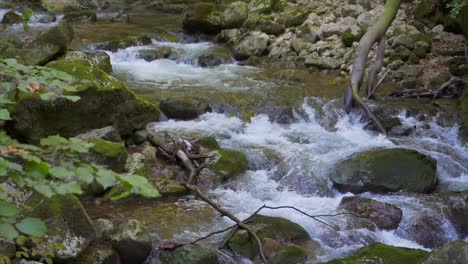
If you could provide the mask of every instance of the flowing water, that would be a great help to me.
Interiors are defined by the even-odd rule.
[[[456,124],[444,121],[441,115],[430,116],[423,121],[408,116],[403,108],[398,115],[404,125],[414,127],[414,131],[408,137],[388,138],[363,129],[365,125],[359,116],[346,116],[341,109],[339,96],[305,96],[296,110],[294,122],[287,124],[272,122],[266,114],[253,115],[248,122],[236,116],[219,112],[207,113],[192,121],[177,121],[171,120],[150,124],[149,128],[156,131],[167,130],[181,133],[192,132],[215,136],[224,147],[242,150],[248,155],[250,170],[239,177],[232,183],[218,188],[212,192],[221,204],[241,218],[245,218],[264,204],[275,206],[285,205],[294,206],[311,214],[332,214],[337,212],[337,207],[342,197],[352,195],[339,193],[332,188],[328,175],[338,161],[360,151],[376,148],[411,148],[431,156],[438,161],[439,190],[452,190],[463,191],[468,189],[468,153],[466,145],[462,145],[458,139],[458,128]],[[193,58],[217,46],[209,42],[193,43],[171,43],[155,41],[152,45],[127,48],[114,53],[109,52],[115,72],[133,87],[143,90],[143,94],[155,93],[162,94],[178,89],[190,94],[218,93],[245,92],[264,95],[266,101],[278,95],[271,91],[290,88],[268,77],[266,69],[242,66],[233,63],[207,68],[200,67]],[[321,261],[336,257],[352,249],[360,247],[370,241],[379,241],[385,244],[430,250],[416,243],[409,233],[402,231],[423,216],[431,216],[442,220],[445,240],[459,239],[454,227],[439,213],[439,204],[428,196],[406,194],[378,195],[367,193],[363,196],[394,204],[403,210],[402,228],[392,231],[370,231],[366,229],[347,229],[342,220],[334,218],[324,218],[323,220],[341,227],[340,231],[333,231],[323,224],[287,209],[262,211],[263,214],[284,217],[303,226],[314,240],[324,249],[315,261]],[[140,50],[157,48],[162,46],[169,46],[182,51],[183,56],[177,60],[161,59],[148,62],[138,57]],[[182,235],[195,238],[204,232],[186,230]],[[314,90],[329,89],[317,81]],[[220,227],[222,223],[205,229],[205,233]],[[322,80],[331,77],[322,75]],[[226,219],[224,225],[231,224]]]

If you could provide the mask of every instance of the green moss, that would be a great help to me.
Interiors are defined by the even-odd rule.
[[[204,137],[196,141],[196,144],[200,145],[210,150],[220,150],[221,148],[219,144],[216,139],[216,138],[209,136],[211,137]]]
[[[264,13],[279,12],[283,11],[285,6],[284,5],[280,0],[252,0],[248,5],[250,13],[251,12]]]
[[[413,249],[398,247],[389,246],[381,243],[376,243],[376,244],[369,246],[363,248],[359,250],[352,256],[347,258],[335,260],[326,263],[331,264],[350,264],[373,263],[391,264],[398,263],[421,263],[422,261],[428,253],[425,251],[417,249]]]
[[[213,171],[222,176],[224,180],[225,180],[236,175],[236,174],[244,172],[248,167],[248,162],[245,154],[239,151],[233,150],[228,150],[224,149],[218,151],[219,157],[217,161],[209,167],[213,170]]]
[[[217,263],[219,263],[217,256],[216,250],[198,245],[187,245],[189,246],[179,247],[172,253],[168,262],[170,264],[184,264],[189,263],[194,264]]]
[[[77,92],[70,92],[69,94],[81,96],[79,101],[73,102],[63,99],[58,99],[51,101],[43,101],[38,98],[23,98],[19,100],[12,114],[14,121],[7,124],[11,130],[18,137],[29,142],[38,142],[40,138],[50,135],[59,134],[65,137],[70,137],[94,129],[111,125],[115,127],[122,136],[128,136],[136,130],[141,129],[149,122],[158,121],[160,113],[158,108],[152,104],[138,97],[124,84],[100,69],[89,61],[85,60],[72,61],[60,60],[48,64],[48,66],[64,71],[72,75],[75,79],[74,84],[79,88]]]
[[[90,142],[94,144],[91,150],[104,156],[109,157],[117,157],[121,155],[127,155],[127,152],[124,144],[120,143],[112,142],[100,139],[96,139],[91,141]]]
[[[432,43],[431,39],[422,33],[417,33],[419,34],[415,34],[410,37],[413,39],[414,43],[419,42],[417,41],[422,41],[427,43],[430,47],[432,44]]]
[[[305,251],[300,247],[296,245],[292,244],[290,244],[284,249],[278,252],[276,256],[273,259],[273,264],[285,264],[283,263],[294,264],[305,263],[307,258],[307,255]]]

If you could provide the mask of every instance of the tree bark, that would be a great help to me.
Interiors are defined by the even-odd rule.
[[[374,43],[382,39],[385,35],[388,28],[394,20],[400,5],[401,0],[387,0],[383,11],[375,24],[371,27],[368,30],[361,39],[357,47],[356,54],[352,65],[350,85],[348,87],[344,101],[344,110],[348,113],[356,103],[361,107],[369,118],[373,120],[385,134],[385,131],[379,121],[373,114],[369,115],[370,111],[366,104],[362,100],[359,94],[369,53]]]

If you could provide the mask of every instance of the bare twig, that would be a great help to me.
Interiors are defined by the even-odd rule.
[[[368,97],[368,98],[372,98],[372,97],[376,91],[377,89],[382,83],[390,71],[391,70],[387,69],[381,78],[377,83],[374,88],[371,92],[369,96]]]

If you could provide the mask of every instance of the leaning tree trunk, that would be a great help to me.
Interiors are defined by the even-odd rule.
[[[385,35],[388,28],[390,26],[396,15],[400,5],[400,0],[387,0],[383,11],[376,24],[369,28],[368,30],[361,39],[357,47],[355,58],[352,67],[350,84],[345,95],[345,103],[344,107],[347,114],[353,106],[358,105],[370,119],[374,121],[380,130],[384,133],[386,133],[385,129],[378,120],[366,104],[361,98],[359,94],[360,87],[364,76],[368,55],[375,42],[380,42],[379,48],[376,57],[376,61],[369,74],[368,82],[372,82],[368,86],[368,94],[372,87],[375,79],[375,75],[379,72],[382,66],[385,44]]]

